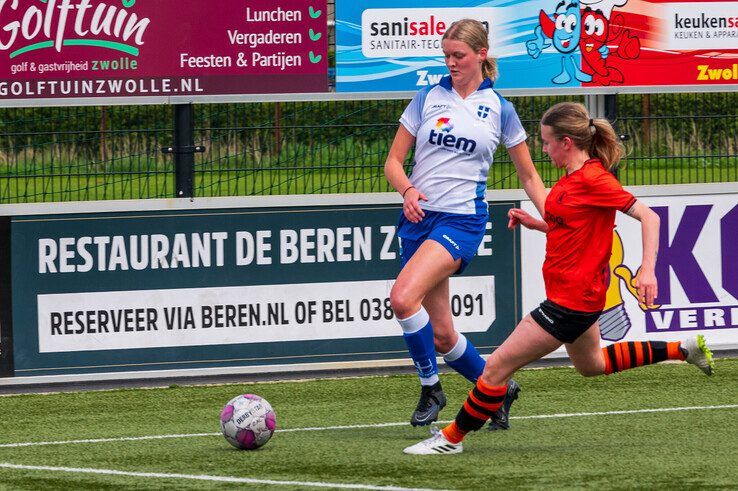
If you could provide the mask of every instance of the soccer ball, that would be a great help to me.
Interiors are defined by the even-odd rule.
[[[264,445],[271,437],[276,427],[276,415],[270,404],[265,399],[253,394],[245,394],[234,397],[226,404],[220,415],[220,428],[227,441],[236,448],[247,450],[254,450]]]

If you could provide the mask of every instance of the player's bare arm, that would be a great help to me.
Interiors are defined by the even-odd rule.
[[[647,206],[637,200],[635,204],[625,213],[641,222],[643,255],[642,263],[636,278],[636,284],[639,294],[639,300],[649,307],[653,307],[655,299],[658,297],[658,291],[657,282],[655,274],[655,267],[658,249],[660,221],[659,216]]]
[[[419,204],[420,200],[427,201],[427,197],[421,193],[413,186],[405,172],[404,167],[404,161],[415,141],[415,137],[402,125],[400,125],[397,132],[385,163],[385,175],[390,184],[402,195],[404,201],[403,206],[403,211],[407,219],[413,223],[417,223],[422,220],[425,214]]]
[[[521,143],[507,150],[515,166],[517,174],[525,191],[535,206],[541,216],[543,216],[547,191],[533,163],[528,146],[526,142]]]

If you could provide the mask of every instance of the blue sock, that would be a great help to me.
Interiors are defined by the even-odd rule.
[[[470,381],[475,383],[484,370],[485,365],[485,361],[471,342],[462,334],[458,332],[458,339],[456,344],[452,350],[443,355],[445,362],[455,370]]]
[[[435,347],[433,329],[427,312],[422,306],[419,311],[406,319],[398,319],[403,331],[403,336],[408,349],[421,381],[421,385],[432,385],[439,381]]]

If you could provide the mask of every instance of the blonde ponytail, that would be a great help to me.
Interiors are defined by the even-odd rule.
[[[489,57],[483,61],[482,66],[482,73],[483,77],[488,78],[493,81],[497,79],[498,73],[497,62],[495,58]]]

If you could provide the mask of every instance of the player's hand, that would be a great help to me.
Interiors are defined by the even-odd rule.
[[[639,306],[644,312],[651,309],[657,309],[661,306],[657,304],[647,305],[645,303],[645,298],[643,302],[639,293],[637,278],[640,276],[640,268],[635,272],[635,277],[628,267],[622,264],[615,267],[612,271],[614,276],[622,280],[627,290],[638,302]]]
[[[416,188],[412,187],[405,192],[403,207],[403,212],[406,218],[412,223],[419,223],[424,218],[425,214],[419,203],[420,200],[424,201],[428,201],[428,199],[423,193],[419,192]]]
[[[528,213],[522,209],[516,208],[511,208],[508,212],[508,229],[513,230],[519,223],[529,229],[537,229],[536,225],[538,221]]]
[[[639,270],[635,279],[635,284],[638,294],[638,299],[640,303],[651,309],[655,307],[654,302],[658,295],[657,279],[653,270],[646,270],[641,267]]]
[[[507,214],[509,219],[507,227],[509,230],[513,230],[516,226],[520,224],[520,220],[515,212],[517,209],[512,208],[514,209],[509,209]]]

